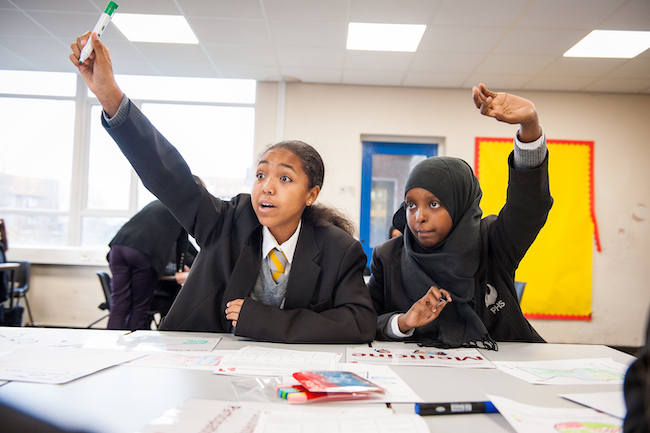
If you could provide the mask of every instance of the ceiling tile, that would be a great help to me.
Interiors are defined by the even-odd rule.
[[[396,52],[359,51],[358,51],[350,50],[345,53],[345,61],[344,65],[346,69],[358,69],[384,71],[392,70],[397,71],[404,71],[408,68],[414,57],[414,53]]]
[[[18,11],[3,10],[0,14],[0,35],[15,36],[20,36],[45,37],[50,36],[48,32],[43,29],[38,23],[36,23],[22,12]]]
[[[466,26],[511,26],[528,5],[536,0],[492,0],[488,1],[482,0],[444,0],[433,19],[431,23],[436,24],[449,26],[453,25]]]
[[[583,89],[589,91],[613,93],[637,93],[646,90],[650,87],[650,79],[604,78],[598,80]]]
[[[117,0],[116,2],[119,6],[116,13],[145,14],[177,15],[181,14],[178,8],[175,4],[175,0]],[[106,4],[108,4],[108,0],[93,0],[102,7],[100,11],[104,10]],[[45,1],[43,0],[35,0],[38,1]]]
[[[428,27],[424,34],[417,51],[457,52],[466,53],[484,53],[492,49],[507,32],[509,28],[501,27],[488,27],[472,28],[453,26],[442,26],[434,25]]]
[[[76,37],[81,35],[88,31],[92,30],[98,18],[97,12],[91,13],[72,13],[74,14],[59,12],[34,12],[30,14],[32,18],[53,35],[71,43],[75,40]],[[115,26],[109,24],[106,29],[107,32],[119,32]]]
[[[40,0],[14,0],[14,3],[19,9],[32,11],[36,10],[47,11],[71,11],[90,12],[103,11],[103,9],[100,10],[87,0],[50,0],[46,1]],[[3,1],[2,7],[9,2]]]
[[[273,42],[278,45],[289,46],[306,46],[338,48],[345,47],[347,35],[347,24],[343,22],[308,22],[296,20],[290,21],[279,21],[271,20],[269,24],[271,31]]]
[[[26,59],[3,47],[3,46],[0,40],[0,69],[11,70],[40,70],[37,65],[33,63],[26,60]]]
[[[342,83],[342,70],[333,68],[282,68],[282,75],[288,82],[295,78],[303,82],[312,83]]]
[[[230,65],[225,66],[218,68],[222,74],[223,78],[255,79],[261,81],[278,81],[282,79],[277,67],[263,66],[252,66]]]
[[[348,16],[348,0],[307,1],[303,0],[259,0],[263,3],[267,18],[274,20],[280,20],[284,19],[314,21],[342,21],[347,22]]]
[[[608,78],[641,78],[650,79],[650,58],[642,58],[638,57],[626,61],[607,75]]]
[[[344,53],[344,49],[320,48],[292,47],[288,47],[278,46],[277,51],[278,58],[282,67],[295,67],[314,68],[318,67],[329,68],[339,68],[343,66]]]
[[[470,88],[479,84],[480,83],[484,83],[490,90],[498,92],[521,89],[521,88],[534,77],[527,75],[501,74],[473,74],[464,81],[463,86]]]
[[[650,31],[650,1],[646,0],[631,0],[613,14],[597,28],[599,29],[624,30]]]
[[[116,75],[134,75],[157,76],[161,73],[149,62],[142,60],[137,61],[131,61],[116,63],[114,61],[114,71]],[[116,80],[119,86],[119,77],[118,76]]]
[[[342,81],[345,84],[372,85],[379,85],[398,86],[401,84],[404,77],[404,73],[396,71],[357,70],[344,70]]]
[[[253,66],[259,65],[270,66],[276,66],[277,62],[274,51],[265,46],[253,45],[228,45],[206,44],[205,48],[208,54],[218,66],[223,65],[230,65]]]
[[[515,26],[529,28],[579,29],[590,30],[594,29],[622,4],[627,0],[546,0],[533,2]]]
[[[486,57],[476,70],[478,74],[487,73],[524,75],[536,75],[554,60],[554,56],[531,55],[491,54]]]
[[[442,0],[402,0],[398,1],[390,0],[351,0],[350,5],[349,22],[376,23],[413,24],[427,24],[435,12],[442,2]]]
[[[159,61],[152,61],[153,65],[159,70],[162,75],[167,76],[190,77],[217,78],[222,78],[222,74],[213,66],[207,62],[187,62],[181,63],[174,61],[166,61],[163,60]]]
[[[485,58],[485,54],[471,53],[432,52],[417,52],[409,70],[415,72],[440,72],[445,73],[449,72],[453,73],[462,72],[468,73],[474,70]]]
[[[466,77],[465,75],[457,73],[439,73],[417,72],[408,72],[405,77],[402,84],[406,86],[419,87],[434,87],[455,88],[462,87]]]
[[[270,45],[271,41],[269,32],[266,23],[262,20],[217,19],[213,18],[190,18],[189,23],[192,28],[201,42],[208,44],[226,43],[237,44],[253,44]]]
[[[16,8],[15,6],[10,3],[6,0],[0,0],[0,9],[6,9],[15,10]]]
[[[163,44],[138,42],[133,44],[134,48],[148,59],[154,62],[159,61],[168,61],[171,59],[176,62],[182,64],[189,62],[202,63],[208,62],[208,58],[203,50],[199,45],[193,44]]]
[[[539,76],[534,78],[527,83],[523,88],[527,90],[542,90],[565,91],[580,91],[596,80],[593,78],[575,76],[577,77],[559,76],[548,76],[546,75],[541,77]]]
[[[207,17],[230,18],[255,19],[263,19],[264,16],[260,0],[246,0],[226,1],[204,0],[177,0],[178,4],[185,15],[190,16]]]
[[[119,13],[185,14],[200,40],[200,46],[131,43],[115,28],[110,28],[102,38],[111,51],[116,72],[153,75],[161,74],[236,77],[272,80],[293,77],[312,83],[349,83],[361,84],[465,88],[481,80],[496,88],[572,91],[595,91],[600,88],[618,92],[648,93],[644,80],[650,79],[650,49],[631,60],[599,59],[565,59],[561,55],[593,29],[650,30],[650,0],[427,0],[229,0],[119,0]],[[70,71],[69,46],[75,38],[93,25],[107,0],[10,0],[0,0],[0,68]],[[348,21],[368,22],[427,23],[427,29],[416,53],[346,52],[345,45]]]
[[[578,77],[598,77],[606,74],[625,63],[625,60],[615,59],[600,59],[578,58],[571,58],[559,57],[550,64],[544,71],[544,73],[553,76]]]
[[[495,47],[493,52],[505,54],[526,54],[561,55],[574,45],[590,32],[586,31],[578,30],[554,30],[532,29],[513,29],[505,35],[502,41]]]

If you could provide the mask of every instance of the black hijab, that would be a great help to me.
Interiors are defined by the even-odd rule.
[[[495,345],[485,326],[474,310],[475,276],[479,268],[481,248],[480,223],[482,215],[480,204],[482,193],[479,183],[470,166],[461,159],[449,157],[431,157],[417,164],[410,173],[404,192],[417,187],[426,189],[437,197],[450,214],[452,221],[452,228],[447,238],[434,247],[428,248],[421,245],[408,227],[404,203],[393,217],[393,225],[404,233],[404,247],[401,258],[402,277],[407,295],[414,302],[420,299],[432,285],[449,291],[452,295],[452,302],[445,307],[437,319],[420,329],[419,333],[433,345],[444,347],[479,346],[493,349]]]

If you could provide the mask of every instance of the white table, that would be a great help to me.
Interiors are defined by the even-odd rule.
[[[141,429],[168,409],[179,406],[185,401],[192,398],[238,401],[231,383],[244,378],[215,375],[209,371],[157,368],[148,368],[120,365],[62,385],[52,385],[18,382],[10,382],[0,387],[0,401],[9,402],[42,418],[69,428],[101,433],[132,433]],[[573,403],[557,396],[561,393],[612,391],[621,388],[613,385],[556,386],[532,385],[497,370],[397,366],[391,367],[423,400],[431,402],[484,401],[486,394],[494,394],[529,404],[551,407],[576,407]],[[605,346],[589,345],[500,343],[498,352],[482,351],[485,357],[494,361],[520,361],[610,357],[619,362],[629,364],[634,357]],[[514,432],[500,414],[471,414],[425,417],[431,431],[474,431],[479,424],[482,432]],[[293,345],[256,342],[240,339],[229,334],[210,334],[178,333],[184,336],[218,336],[222,338],[216,350],[234,350],[250,344],[296,350],[338,352],[345,353],[345,345]],[[116,332],[101,330],[65,330],[73,338],[85,339],[102,332]],[[375,342],[374,347],[417,348],[415,344],[388,342]],[[393,405],[398,412],[413,412],[413,404]],[[32,328],[22,328],[38,336],[54,330]]]

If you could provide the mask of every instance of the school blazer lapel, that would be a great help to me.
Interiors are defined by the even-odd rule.
[[[321,273],[321,268],[315,261],[320,253],[315,234],[314,227],[310,224],[303,220],[302,228],[294,255],[294,259],[292,263],[286,294],[285,309],[307,308],[309,305]]]
[[[258,226],[251,234],[247,243],[241,249],[239,257],[234,267],[225,289],[223,299],[224,304],[235,299],[245,299],[249,294],[258,278],[261,265],[261,226]]]

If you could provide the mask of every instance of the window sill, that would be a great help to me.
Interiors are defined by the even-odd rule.
[[[109,248],[59,247],[40,247],[22,248],[10,246],[7,255],[7,260],[10,261],[14,260],[29,261],[34,264],[47,264],[60,265],[83,266],[108,266],[106,258]]]

